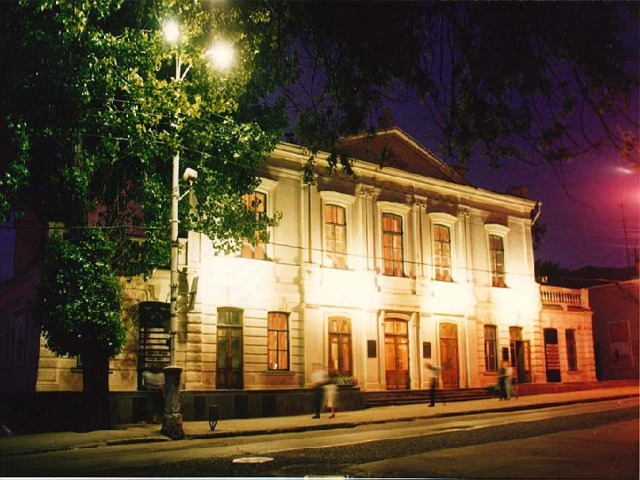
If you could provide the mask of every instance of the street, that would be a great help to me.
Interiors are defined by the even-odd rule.
[[[334,475],[354,477],[443,477],[490,478],[638,478],[638,398],[633,398],[514,412],[502,412],[366,425],[348,429],[307,431],[308,432],[195,440],[71,450],[48,453],[0,457],[0,474],[7,476],[135,476],[263,477],[267,476],[300,477],[308,475]]]

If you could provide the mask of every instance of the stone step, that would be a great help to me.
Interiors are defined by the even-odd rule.
[[[363,392],[365,404],[368,407],[376,406],[397,405],[421,403],[428,403],[430,400],[430,394],[429,390],[403,390],[397,391]],[[473,388],[471,389],[438,389],[436,393],[436,398],[437,402],[454,402],[493,398],[496,396],[486,388]]]

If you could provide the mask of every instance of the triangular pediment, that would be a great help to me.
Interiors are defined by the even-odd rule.
[[[382,167],[394,168],[424,176],[463,185],[468,185],[463,176],[398,127],[394,127],[371,134],[364,134],[341,138],[338,142],[338,147],[341,152],[345,152],[354,159],[376,164]]]

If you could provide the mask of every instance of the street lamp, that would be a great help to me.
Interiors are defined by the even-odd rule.
[[[176,358],[176,342],[178,325],[177,304],[179,275],[178,268],[179,239],[178,232],[178,205],[181,198],[179,185],[180,169],[180,153],[177,149],[172,161],[172,191],[170,224],[171,249],[170,264],[170,365],[164,368],[165,382],[165,405],[161,433],[172,439],[182,439],[184,435],[179,399],[182,368],[177,365]],[[233,58],[233,50],[225,43],[218,43],[205,53],[214,66],[220,69],[228,68]],[[175,20],[168,20],[163,27],[163,32],[166,40],[178,46],[180,35],[180,26]],[[191,64],[183,71],[178,49],[176,49],[174,82],[183,80],[190,69]],[[197,171],[187,168],[183,177],[190,185],[197,177]]]

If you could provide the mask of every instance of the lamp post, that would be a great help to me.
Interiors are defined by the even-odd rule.
[[[163,369],[165,377],[165,400],[163,420],[161,433],[172,439],[182,439],[184,435],[179,399],[182,368],[177,365],[176,356],[176,346],[178,326],[178,314],[177,309],[179,274],[178,269],[179,238],[178,229],[178,209],[180,198],[180,153],[178,149],[172,159],[172,173],[170,229],[171,244],[170,267],[170,365]],[[210,49],[205,54],[217,68],[227,68],[232,60],[233,52],[226,44],[220,43]],[[170,20],[165,22],[163,30],[166,39],[171,43],[178,44],[180,33],[179,25],[174,21]],[[179,51],[176,49],[174,81],[182,81],[190,69],[190,64],[183,73]],[[193,169],[187,169],[184,176],[185,180],[191,183],[196,178],[197,174]]]

